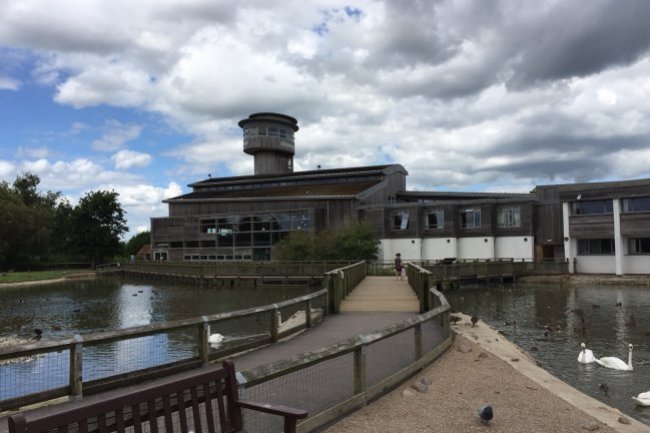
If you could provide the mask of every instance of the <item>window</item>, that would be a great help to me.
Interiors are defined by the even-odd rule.
[[[650,254],[650,238],[630,238],[628,241],[628,253],[631,255],[641,255]]]
[[[460,212],[460,218],[461,228],[480,228],[481,224],[481,209],[467,209]]]
[[[506,208],[499,208],[497,211],[497,227],[502,228],[513,228],[521,226],[520,217],[520,207],[508,207]]]
[[[607,214],[611,214],[613,211],[613,205],[612,200],[593,200],[589,201],[577,201],[572,203],[572,215],[588,215]]]
[[[428,211],[427,215],[426,226],[427,229],[444,229],[444,210],[439,209],[435,210]]]
[[[392,216],[392,230],[407,230],[409,227],[409,210],[404,210],[394,213]]]
[[[614,239],[578,239],[578,255],[611,255],[615,254]]]
[[[629,198],[623,200],[623,212],[639,212],[650,211],[650,197],[640,197],[636,198]]]

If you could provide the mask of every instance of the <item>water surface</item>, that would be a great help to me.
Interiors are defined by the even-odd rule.
[[[650,287],[599,286],[595,287],[566,287],[551,285],[538,286],[519,286],[464,289],[444,293],[454,310],[476,315],[482,320],[505,334],[507,338],[531,354],[546,370],[583,392],[645,423],[650,425],[650,408],[637,407],[630,397],[650,390]],[[604,368],[596,364],[583,365],[577,362],[581,341],[599,357],[614,356],[628,362],[628,343],[634,344],[633,361],[634,371],[620,371]],[[580,317],[580,310],[584,319],[584,326]],[[606,384],[607,392],[600,385]],[[548,333],[546,326],[553,330]]]

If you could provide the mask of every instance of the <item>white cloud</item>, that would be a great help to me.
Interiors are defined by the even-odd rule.
[[[49,149],[43,146],[35,148],[29,147],[25,147],[19,146],[16,152],[17,156],[23,158],[46,158],[49,154]]]
[[[102,137],[93,141],[90,146],[95,150],[111,152],[121,148],[128,142],[137,138],[140,134],[142,130],[142,126],[134,124],[125,124],[115,120],[108,120],[104,127],[104,133]]]
[[[126,170],[132,167],[143,167],[149,165],[151,162],[152,158],[150,154],[135,151],[127,150],[121,150],[111,157],[115,164],[115,169],[122,169]]]
[[[15,91],[19,90],[22,84],[19,80],[6,76],[0,75],[0,90],[11,90]]]
[[[0,160],[0,181],[4,180],[8,182],[13,180],[15,174],[16,168],[15,164],[9,161]]]

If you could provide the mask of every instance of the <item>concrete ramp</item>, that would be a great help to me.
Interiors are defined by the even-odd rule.
[[[392,312],[419,312],[419,302],[415,293],[411,288],[406,280],[398,280],[394,277],[368,276],[345,298],[341,305],[341,312],[369,312],[373,311]]]

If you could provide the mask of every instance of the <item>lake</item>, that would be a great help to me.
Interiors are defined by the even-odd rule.
[[[496,329],[502,331],[508,339],[531,354],[547,371],[583,392],[645,423],[650,425],[650,408],[637,407],[631,397],[642,392],[650,391],[650,287],[595,286],[571,287],[553,285],[534,286],[521,285],[458,290],[444,292],[454,311],[460,311],[477,316]],[[614,356],[628,362],[628,343],[634,344],[633,359],[634,371],[620,371],[604,368],[594,363],[585,365],[577,362],[581,342],[585,342],[597,358],[608,356]],[[607,392],[602,389],[601,384],[606,384]],[[579,316],[584,316],[584,326]]]

